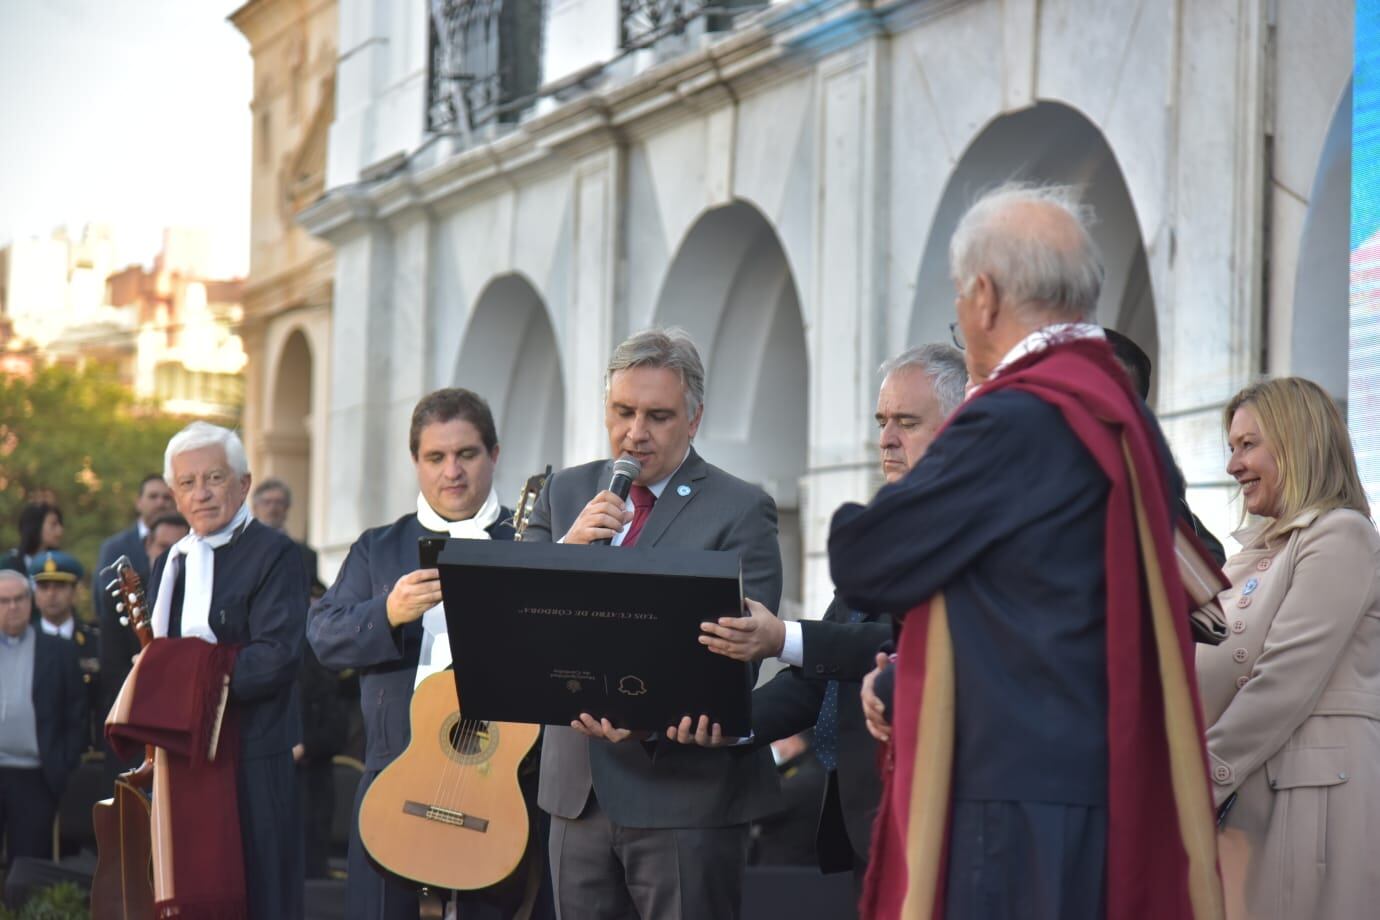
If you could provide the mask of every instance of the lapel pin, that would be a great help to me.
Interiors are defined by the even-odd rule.
[[[1243,594],[1248,595],[1252,594],[1258,588],[1259,582],[1257,578],[1251,577],[1245,584],[1243,588]]]
[[[692,490],[688,484],[682,484],[676,488],[677,494],[681,497],[685,497],[690,495]]]

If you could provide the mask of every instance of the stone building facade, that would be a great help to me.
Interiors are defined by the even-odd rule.
[[[708,368],[706,414],[696,445],[708,460],[766,487],[780,506],[787,598],[817,616],[830,595],[825,542],[831,511],[877,487],[873,414],[879,362],[912,343],[947,339],[953,299],[946,245],[959,213],[976,192],[1011,178],[1079,183],[1096,210],[1108,274],[1098,319],[1139,339],[1156,361],[1154,402],[1184,468],[1198,513],[1224,535],[1235,522],[1220,429],[1221,407],[1236,389],[1263,371],[1311,374],[1342,398],[1346,391],[1346,203],[1352,14],[1349,0],[1298,3],[1142,0],[789,0],[764,6],[669,4],[655,0],[544,0],[540,35],[490,47],[473,41],[478,4],[453,0],[341,0],[336,108],[327,152],[325,194],[298,219],[335,250],[330,338],[312,351],[330,370],[314,390],[312,453],[327,484],[313,534],[330,566],[360,530],[407,511],[415,489],[406,448],[409,409],[421,394],[439,385],[472,385],[492,401],[503,446],[499,480],[505,500],[532,471],[604,456],[601,373],[611,348],[628,333],[652,324],[681,324],[697,337]],[[512,61],[523,53],[540,59],[539,88]]]
[[[249,40],[254,67],[250,270],[243,295],[244,319],[241,332],[249,358],[243,429],[252,470],[261,479],[275,476],[289,484],[295,494],[287,526],[294,537],[318,539],[325,531],[326,431],[331,343],[331,306],[334,265],[329,245],[312,237],[295,222],[299,212],[324,193],[327,138],[335,109],[337,6],[335,0],[250,0],[230,15],[231,22]]]

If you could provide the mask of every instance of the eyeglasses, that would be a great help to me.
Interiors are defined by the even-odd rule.
[[[959,350],[966,350],[966,347],[962,332],[958,322],[954,321],[949,324],[949,329],[951,333],[951,337],[954,344]]]
[[[223,469],[215,469],[201,476],[185,476],[177,478],[174,482],[174,490],[183,495],[196,489],[199,483],[214,491],[219,491],[230,481],[231,473]]]

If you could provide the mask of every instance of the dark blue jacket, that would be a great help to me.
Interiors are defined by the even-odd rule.
[[[32,626],[35,639],[32,696],[41,771],[55,798],[60,798],[69,775],[79,764],[87,745],[89,709],[75,642],[46,634],[37,626]]]
[[[419,568],[418,538],[439,535],[422,527],[413,512],[391,524],[365,531],[354,543],[333,585],[312,608],[307,629],[309,643],[323,666],[331,670],[356,669],[360,672],[361,707],[366,731],[366,770],[380,770],[402,753],[410,739],[410,704],[423,634],[420,619],[395,629],[389,625],[386,609],[387,596],[398,578]],[[494,540],[513,540],[512,510],[501,508],[498,521],[487,530]]]
[[[287,753],[302,737],[296,682],[301,668],[306,614],[309,603],[306,575],[297,545],[287,536],[251,519],[240,533],[216,550],[209,623],[220,644],[241,644],[231,679],[230,700],[239,706],[242,760]],[[185,568],[179,564],[171,610],[169,636],[180,636],[182,594],[185,588]],[[161,584],[167,557],[165,553],[155,564],[151,580],[156,587],[149,597],[149,610],[154,609],[157,592],[168,587]]]
[[[946,598],[956,666],[956,743],[953,787],[955,798],[1105,805],[1107,785],[1107,707],[1104,550],[1108,481],[1054,406],[1028,393],[1002,389],[967,403],[906,478],[881,490],[869,506],[845,505],[835,515],[829,541],[831,570],[838,593],[857,610],[902,614],[942,590]],[[1180,491],[1167,446],[1151,419],[1171,497]]]

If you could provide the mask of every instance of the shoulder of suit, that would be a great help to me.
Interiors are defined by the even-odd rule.
[[[566,468],[553,472],[543,490],[573,482],[580,483],[582,487],[587,480],[596,479],[610,461],[604,460],[597,460]]]
[[[355,544],[364,544],[370,546],[390,539],[394,539],[412,529],[421,526],[416,523],[416,512],[410,512],[399,517],[393,522],[367,529],[355,540]]]
[[[753,500],[770,499],[769,495],[762,487],[742,479],[704,460],[706,473],[705,478],[716,492],[739,496],[744,500]]]

